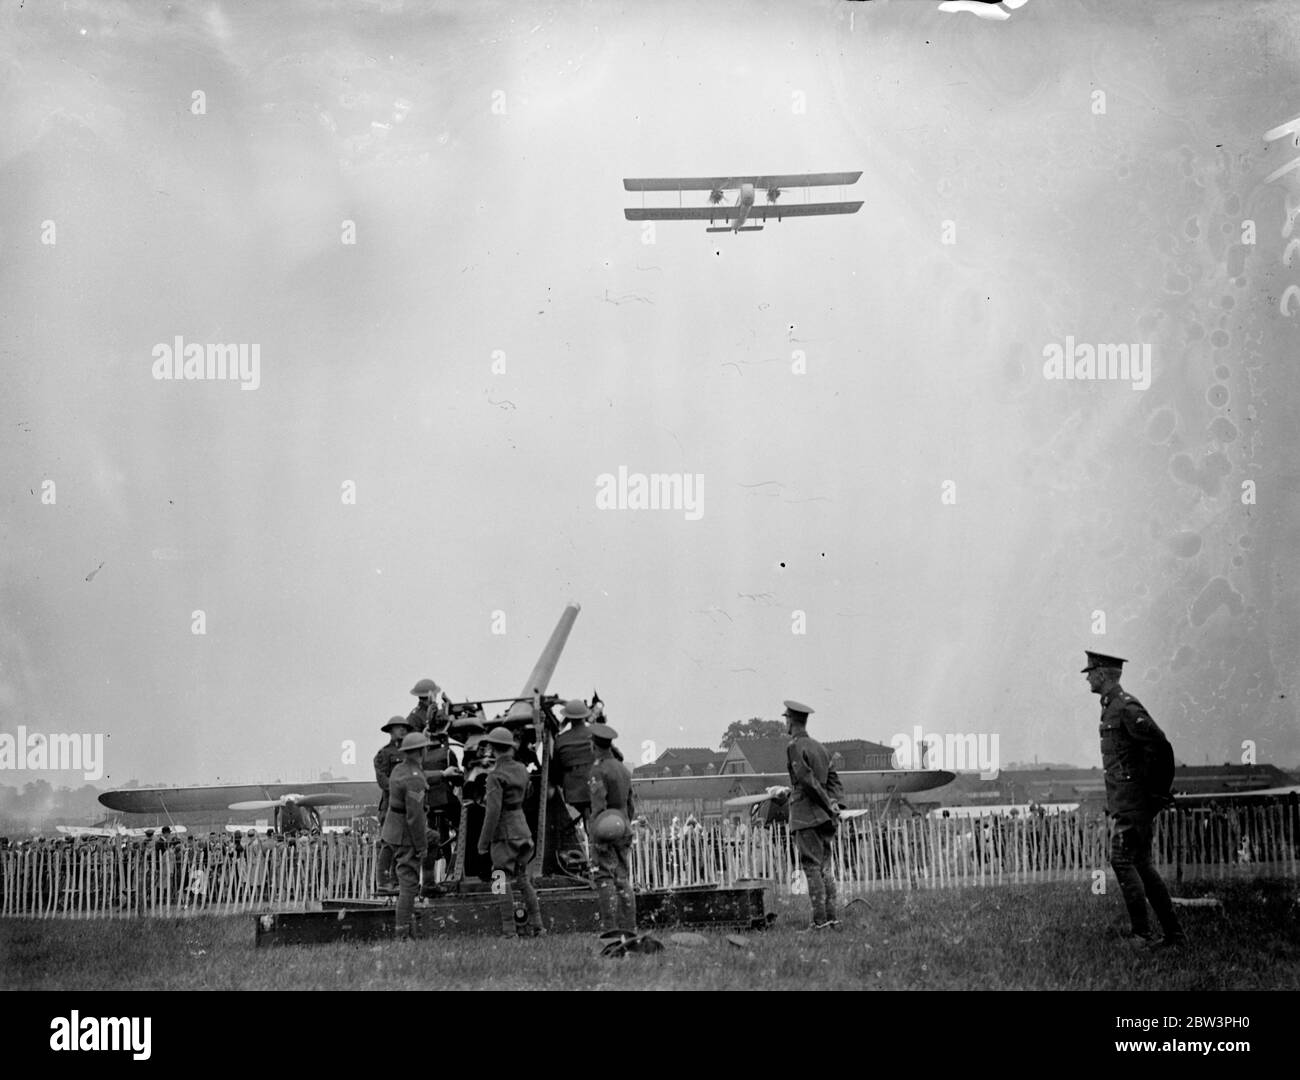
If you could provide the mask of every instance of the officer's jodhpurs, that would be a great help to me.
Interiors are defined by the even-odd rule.
[[[806,875],[814,925],[836,919],[836,885],[831,869],[831,858],[836,831],[836,824],[833,820],[795,831],[794,836],[801,867]]]
[[[1166,936],[1179,936],[1181,931],[1168,890],[1152,863],[1153,814],[1135,811],[1115,815],[1110,851],[1110,861],[1120,886],[1135,935],[1146,936],[1151,932],[1147,906],[1148,899]]]

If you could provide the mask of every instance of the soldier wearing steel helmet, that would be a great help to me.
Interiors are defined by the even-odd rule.
[[[631,843],[631,821],[635,815],[630,772],[614,754],[613,742],[618,733],[602,722],[589,726],[595,757],[588,782],[592,818],[591,835],[596,887],[601,904],[602,922],[607,930],[616,929],[629,934],[636,934],[636,903],[630,877],[629,855]]]
[[[534,850],[533,838],[525,818],[523,806],[530,778],[525,767],[515,760],[516,742],[508,728],[500,726],[491,730],[482,740],[493,748],[496,761],[486,778],[485,811],[477,847],[480,855],[490,854],[494,877],[499,874],[512,879],[522,896],[527,914],[527,934],[537,936],[544,932],[537,892],[528,875],[528,865]]]
[[[423,766],[427,782],[426,807],[430,832],[430,846],[424,870],[424,896],[441,895],[441,888],[435,884],[438,861],[445,859],[450,861],[454,858],[451,841],[453,831],[459,824],[461,808],[456,788],[462,777],[452,755],[450,743],[450,720],[445,712],[438,710],[432,713],[425,733],[431,742],[425,753]]]
[[[789,827],[794,836],[801,867],[807,879],[809,897],[812,908],[812,930],[836,928],[840,925],[836,915],[836,884],[831,868],[831,858],[843,793],[839,778],[824,747],[808,735],[806,726],[813,709],[799,702],[787,700],[784,704],[790,742],[787,747],[787,763],[791,786],[789,801]]]
[[[591,799],[587,783],[595,757],[588,720],[593,712],[580,698],[566,702],[560,719],[567,721],[569,726],[555,738],[552,758],[556,766],[560,788],[564,801],[578,811],[585,825],[590,819]]]
[[[410,726],[406,718],[394,716],[380,729],[390,735],[390,741],[378,751],[374,758],[375,779],[382,792],[378,808],[378,819],[382,826],[386,818],[390,798],[389,783],[392,771],[404,758],[400,746],[403,739],[410,731]],[[393,867],[394,863],[394,850],[392,846],[381,842],[379,854],[378,877],[378,891],[387,894],[395,893],[397,889]]]
[[[398,891],[396,918],[396,934],[399,939],[414,936],[414,900],[420,884],[420,869],[428,848],[424,802],[427,785],[422,766],[422,757],[429,740],[421,733],[412,732],[404,736],[400,748],[404,759],[393,769],[389,783],[389,805],[380,840],[394,848]]]
[[[423,732],[432,727],[436,730],[440,726],[439,717],[442,712],[438,700],[441,690],[433,679],[423,678],[417,682],[409,693],[417,698],[417,702],[408,716],[408,720],[413,730]]]
[[[1114,822],[1109,856],[1130,918],[1132,939],[1139,947],[1160,949],[1185,945],[1186,941],[1165,884],[1152,863],[1153,820],[1162,808],[1172,804],[1173,754],[1168,740],[1141,703],[1118,684],[1125,659],[1088,651],[1084,670],[1091,692],[1100,696],[1101,710],[1100,737],[1108,810]],[[1151,929],[1147,907],[1148,900],[1160,923],[1164,936],[1158,940]]]

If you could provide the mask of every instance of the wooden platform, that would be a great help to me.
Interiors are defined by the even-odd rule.
[[[727,887],[707,886],[637,893],[638,929],[761,929],[775,921],[775,886],[770,881],[753,881]],[[395,924],[395,904],[390,900],[336,898],[323,901],[323,910],[255,915],[256,945],[295,945],[347,941],[381,940],[392,936]],[[417,934],[421,936],[472,935],[516,935],[525,922],[524,911],[511,899],[476,890],[416,903]],[[587,887],[540,888],[539,893],[544,924],[551,933],[597,933],[603,930],[595,891]]]

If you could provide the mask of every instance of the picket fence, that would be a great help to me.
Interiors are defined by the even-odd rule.
[[[169,845],[105,839],[72,844],[40,841],[0,850],[0,916],[113,918],[307,909],[330,896],[373,897],[378,849],[373,839],[359,836],[331,836],[255,845],[238,851],[229,844],[189,840]],[[841,824],[834,846],[832,868],[843,894],[868,891],[974,887],[1085,878],[1108,868],[1109,828],[1105,816],[1073,814],[1037,817],[852,819]],[[1152,850],[1157,864],[1174,881],[1245,874],[1296,877],[1300,863],[1300,832],[1295,805],[1272,805],[1211,812],[1193,810],[1159,816]],[[768,879],[788,891],[799,864],[792,837],[784,827],[740,827],[712,823],[683,830],[657,827],[638,829],[631,851],[632,876],[637,887],[660,890]]]

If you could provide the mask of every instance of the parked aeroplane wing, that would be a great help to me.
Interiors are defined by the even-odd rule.
[[[301,782],[294,784],[233,785],[175,788],[131,788],[105,792],[99,796],[99,802],[111,809],[131,813],[173,813],[227,811],[231,803],[261,800],[278,800],[280,796],[291,794],[304,795],[334,793],[350,796],[357,807],[376,806],[379,798],[378,786],[373,782],[330,782]]]
[[[762,795],[769,787],[790,784],[787,774],[754,774],[722,774],[680,777],[634,777],[632,782],[635,799],[725,799],[748,795]],[[867,770],[861,771],[843,771],[838,773],[845,794],[902,794],[923,791],[943,786],[956,778],[954,773],[938,770]]]
[[[1292,785],[1260,789],[1243,789],[1239,790],[1192,793],[1178,793],[1173,796],[1177,800],[1196,800],[1200,801],[1237,798],[1244,797],[1278,797],[1296,794],[1300,794],[1300,785]]]

